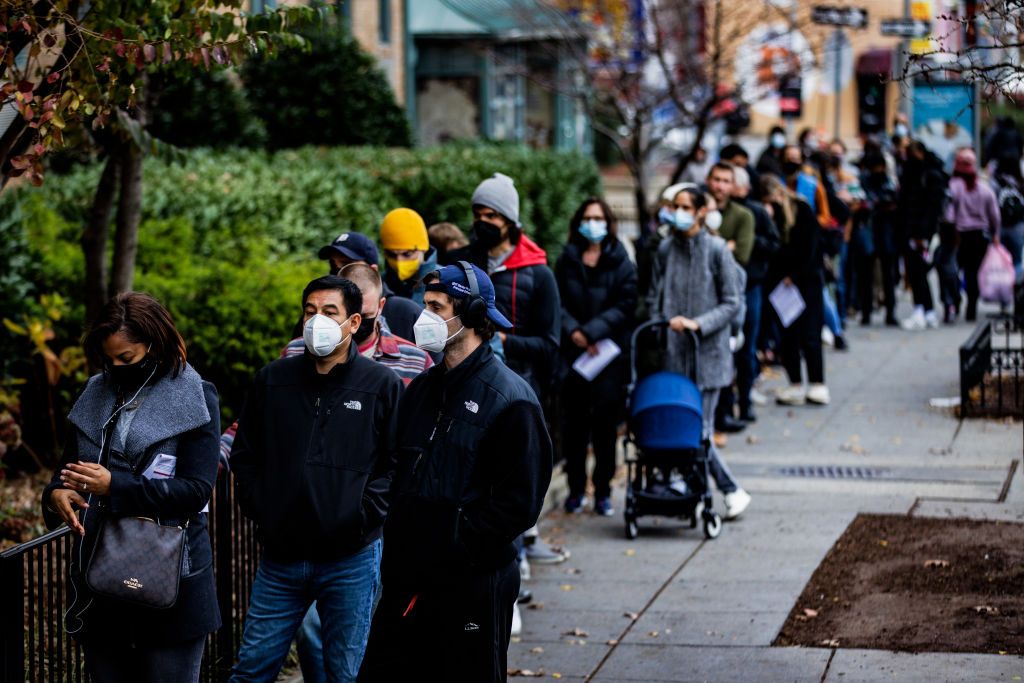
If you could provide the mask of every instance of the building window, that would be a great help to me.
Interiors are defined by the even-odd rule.
[[[251,0],[250,6],[252,14],[261,14],[276,8],[276,0]]]
[[[391,0],[378,0],[379,8],[379,42],[383,44],[390,44],[392,31]]]

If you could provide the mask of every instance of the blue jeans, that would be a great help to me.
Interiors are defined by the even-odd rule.
[[[761,285],[755,285],[746,291],[746,314],[744,322],[744,333],[745,343],[741,350],[736,354],[737,376],[737,399],[741,414],[749,413],[750,407],[750,393],[753,385],[760,373],[760,367],[757,358],[757,342],[760,332],[763,296]]]
[[[263,557],[254,582],[238,661],[232,672],[231,683],[272,683],[278,674],[305,614],[314,601],[322,623],[324,670],[328,681],[355,681],[364,655],[375,601],[380,588],[380,566],[382,541],[378,539],[353,555],[338,561],[320,563],[305,561],[282,563]]]
[[[843,331],[842,322],[840,318],[839,312],[833,299],[831,293],[826,285],[823,289],[823,300],[825,324],[831,331],[835,337],[839,337],[843,335]]]

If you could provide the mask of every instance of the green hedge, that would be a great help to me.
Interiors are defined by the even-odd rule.
[[[143,219],[140,233],[136,288],[151,292],[167,305],[189,344],[190,361],[221,390],[226,420],[238,412],[252,373],[278,354],[298,318],[302,286],[325,270],[314,253],[342,231],[356,230],[376,238],[380,221],[391,208],[407,205],[421,212],[428,224],[445,220],[467,228],[471,222],[470,197],[476,183],[498,170],[515,178],[521,197],[521,219],[529,233],[554,256],[564,241],[570,216],[584,196],[599,193],[600,181],[594,162],[582,156],[514,147],[461,145],[434,149],[308,148],[270,153],[258,150],[188,151],[186,165],[168,165],[152,159],[146,162]],[[74,344],[81,335],[85,307],[80,299],[84,266],[78,242],[100,169],[86,166],[64,176],[50,175],[40,190],[28,188],[0,195],[0,215],[20,217],[20,229],[28,244],[30,271],[37,293],[58,291],[71,301],[71,309],[61,322],[58,338]]]

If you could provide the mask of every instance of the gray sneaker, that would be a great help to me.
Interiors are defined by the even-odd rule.
[[[533,543],[525,546],[526,556],[527,560],[531,563],[546,564],[555,564],[563,562],[571,556],[570,550],[556,546],[551,546],[538,537]]]

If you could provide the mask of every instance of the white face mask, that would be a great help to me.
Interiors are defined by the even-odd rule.
[[[416,346],[426,351],[433,353],[442,353],[448,342],[462,332],[466,328],[462,327],[449,337],[447,323],[455,318],[455,316],[446,320],[430,310],[423,310],[414,325],[413,331]]]
[[[329,355],[349,337],[342,338],[341,331],[341,325],[351,320],[351,316],[340,324],[328,317],[321,314],[316,314],[305,323],[303,335],[305,346],[314,356],[325,357]]]
[[[704,220],[705,226],[710,230],[715,231],[719,230],[722,224],[722,215],[720,211],[716,210],[712,210],[707,213]]]
[[[773,148],[780,149],[784,147],[786,143],[786,136],[782,133],[773,133],[770,138],[770,144]]]

